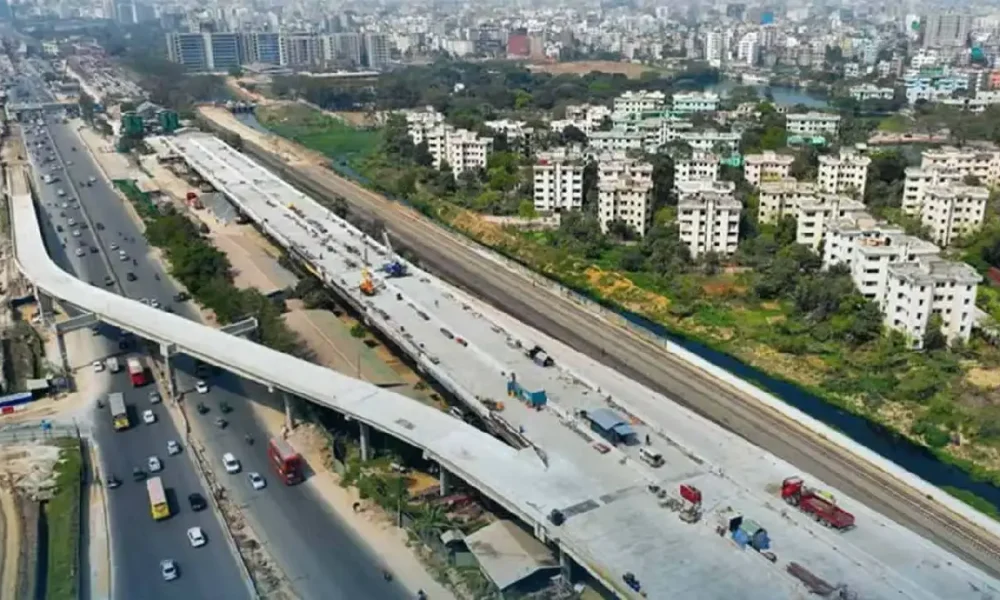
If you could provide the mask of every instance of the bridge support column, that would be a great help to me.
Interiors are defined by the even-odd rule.
[[[169,344],[161,344],[161,352],[163,359],[164,369],[164,373],[166,381],[167,390],[171,400],[176,400],[176,388],[173,369],[171,365],[171,356],[173,352],[173,347]]]
[[[34,294],[43,323],[51,323],[54,319],[54,307],[52,297],[44,292],[36,286],[34,288]]]
[[[285,417],[285,429],[289,434],[293,431],[295,424],[292,412],[292,405],[290,397],[287,392],[281,392],[283,402]]]
[[[364,461],[368,461],[372,457],[370,437],[370,429],[368,425],[364,423],[359,423],[360,431],[360,439],[361,459]]]
[[[60,356],[61,366],[65,375],[69,378],[71,373],[70,365],[68,359],[68,352],[66,347],[64,333],[56,329],[56,336],[57,348]]]
[[[567,584],[571,584],[572,580],[573,560],[564,550],[561,545],[559,548],[559,556],[560,572],[562,577]]]
[[[444,467],[439,465],[439,476],[440,494],[442,497],[450,494],[451,483],[450,480],[450,474]]]

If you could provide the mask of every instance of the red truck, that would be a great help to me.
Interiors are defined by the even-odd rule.
[[[146,385],[148,382],[145,369],[138,357],[129,357],[126,362],[128,371],[133,387],[140,387]]]
[[[801,477],[794,476],[785,479],[782,483],[781,496],[787,504],[798,507],[802,512],[812,515],[814,519],[828,527],[834,528],[842,531],[855,527],[855,517],[850,513],[838,507],[832,495],[806,486]]]
[[[276,472],[286,485],[293,485],[303,480],[303,468],[302,459],[298,452],[293,449],[287,441],[277,438],[271,438],[268,447],[268,455]]]

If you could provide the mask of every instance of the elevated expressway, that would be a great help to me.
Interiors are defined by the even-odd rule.
[[[844,502],[863,522],[854,541],[818,527],[761,495],[762,480],[743,486],[718,470],[730,450],[743,457],[726,465],[770,479],[793,468],[717,428],[706,430],[702,420],[678,414],[695,437],[706,435],[719,446],[709,451],[710,461],[689,454],[684,444],[660,448],[667,457],[691,472],[668,471],[672,483],[694,480],[712,499],[711,513],[725,515],[735,510],[768,523],[779,559],[774,566],[755,552],[741,552],[715,532],[716,521],[708,517],[699,525],[685,525],[646,491],[646,482],[657,479],[619,454],[599,455],[588,447],[582,459],[572,455],[584,446],[566,448],[558,419],[572,420],[571,408],[560,413],[556,403],[527,424],[525,434],[530,445],[536,428],[547,447],[517,450],[464,423],[400,395],[90,286],[61,270],[47,255],[25,173],[12,169],[8,185],[16,256],[21,271],[42,293],[61,299],[109,323],[262,384],[279,393],[291,393],[344,414],[362,424],[362,438],[370,426],[419,448],[447,472],[461,478],[533,528],[536,537],[552,543],[622,598],[633,595],[620,583],[623,572],[635,572],[649,597],[745,598],[748,590],[767,598],[798,598],[804,589],[782,569],[791,560],[806,564],[830,581],[847,583],[869,598],[980,598],[982,590],[999,591],[1000,583],[863,506],[844,498]],[[571,394],[585,389],[568,381],[557,399],[571,407]],[[546,518],[554,508],[569,515],[563,526],[553,526]],[[309,231],[287,206],[282,215],[297,229]],[[429,277],[417,275],[403,280],[439,288]],[[272,174],[250,173],[251,187],[261,178],[276,186]],[[571,351],[552,342],[551,349],[568,361]],[[489,354],[484,352],[466,366],[482,366]],[[442,353],[437,362],[427,357],[425,365],[443,364],[450,355]],[[521,405],[508,401],[516,419]],[[455,290],[440,288],[461,304]],[[491,314],[494,323],[503,323],[503,314]],[[595,366],[592,377],[602,377]],[[428,331],[414,330],[422,338]],[[392,299],[385,291],[379,298]]]
[[[955,559],[918,536],[837,491],[839,499],[865,524],[847,536],[833,535],[775,504],[773,486],[797,469],[660,396],[410,265],[410,276],[391,279],[374,273],[377,294],[364,296],[358,289],[367,263],[373,271],[390,258],[386,248],[213,136],[192,133],[148,140],[162,158],[179,157],[226,196],[248,218],[334,290],[438,382],[512,442],[566,462],[588,478],[591,502],[557,507],[570,517],[561,529],[574,529],[605,562],[618,565],[618,574],[629,569],[654,588],[697,590],[699,597],[740,596],[744,586],[768,588],[776,598],[787,583],[780,570],[746,572],[734,566],[728,553],[718,547],[718,538],[703,539],[704,528],[688,528],[664,512],[644,489],[652,483],[674,493],[679,482],[697,484],[712,504],[705,521],[712,525],[727,515],[727,506],[761,521],[782,545],[782,559],[821,567],[822,575],[848,584],[865,595],[948,596],[961,593],[940,570],[926,581],[917,566],[928,556]],[[621,447],[601,455],[592,447],[599,441],[579,415],[601,407],[631,406],[644,402],[644,421],[631,419],[638,436],[662,453],[667,463],[658,469],[645,468],[637,459],[638,447]],[[537,411],[506,397],[506,383],[512,372],[528,390],[545,389],[550,400],[546,410]],[[555,358],[555,366],[540,366],[525,355],[537,343]],[[502,414],[488,409],[481,400],[491,398],[507,402]],[[919,593],[912,585],[923,581]]]

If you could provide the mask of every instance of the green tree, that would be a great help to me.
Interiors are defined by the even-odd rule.
[[[938,314],[932,314],[928,322],[927,328],[923,337],[923,346],[924,350],[929,351],[941,350],[947,348],[948,342],[947,338],[943,332],[943,318]]]

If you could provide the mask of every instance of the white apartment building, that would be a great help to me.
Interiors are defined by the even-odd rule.
[[[893,100],[896,91],[890,87],[879,87],[869,83],[859,85],[853,86],[849,89],[849,93],[852,98],[860,102],[875,100]]]
[[[764,181],[777,180],[782,180],[790,176],[790,168],[794,161],[794,157],[790,155],[779,154],[773,151],[766,151],[759,154],[749,154],[744,157],[744,177],[749,184],[760,187]]]
[[[666,97],[663,92],[655,91],[628,91],[613,100],[613,112],[620,113],[631,113],[656,112],[664,110],[666,103]]]
[[[492,148],[492,139],[480,137],[472,131],[457,129],[443,122],[445,116],[430,110],[410,112],[406,114],[409,135],[415,145],[426,143],[430,154],[433,158],[433,168],[440,169],[443,163],[447,162],[456,177],[465,170],[485,168],[488,156]]]
[[[709,151],[714,151],[717,146],[725,149],[730,152],[737,152],[741,138],[740,134],[729,132],[722,132],[710,129],[709,130],[693,131],[686,131],[677,133],[676,139],[688,143],[694,150]]]
[[[717,180],[713,181],[705,180],[690,180],[682,182],[675,182],[674,188],[678,202],[681,202],[699,195],[708,194],[725,195],[734,196],[736,189],[735,183],[730,181]]]
[[[620,153],[612,156],[612,160],[600,160],[598,164],[598,214],[601,230],[606,233],[611,222],[617,220],[623,221],[631,226],[639,235],[644,236],[650,225],[652,214],[652,193],[653,185],[652,176],[653,166],[649,163],[623,157]]]
[[[564,120],[555,120],[550,122],[550,127],[553,131],[560,132],[568,126],[572,125],[587,135],[599,130],[605,118],[609,118],[612,111],[608,106],[598,105],[582,104],[584,105],[571,105],[566,107]]]
[[[789,134],[806,136],[827,135],[835,136],[838,131],[841,118],[839,115],[817,112],[806,112],[808,113],[786,114],[786,129]]]
[[[678,214],[679,234],[682,241],[687,244],[692,257],[697,257],[707,252],[715,252],[721,255],[732,255],[737,249],[739,238],[739,224],[742,205],[731,193],[705,190],[688,196],[678,202]]]
[[[846,219],[854,219],[867,216],[864,203],[842,195],[830,194],[819,194],[813,197],[801,198],[795,211],[796,225],[796,242],[817,251],[821,248],[828,227],[831,223]]]
[[[503,134],[509,140],[520,140],[530,138],[533,132],[533,128],[527,126],[527,122],[507,119],[484,121],[484,126],[488,129],[497,134]]]
[[[719,157],[715,154],[703,152],[694,152],[688,157],[679,157],[674,160],[674,183],[676,188],[677,184],[690,181],[714,181],[718,179],[720,166]]]
[[[718,110],[720,98],[718,94],[710,92],[687,92],[674,94],[672,98],[672,112],[679,113],[714,112]]]
[[[824,155],[819,157],[818,181],[820,189],[824,192],[834,194],[848,194],[853,193],[862,198],[865,191],[868,171],[871,159],[854,151],[842,149],[838,156]]]
[[[921,348],[931,315],[939,315],[942,323],[942,333],[951,341],[957,340],[968,341],[972,328],[976,294],[981,278],[972,267],[964,263],[948,261],[934,255],[933,257],[921,257],[915,262],[891,265],[888,270],[886,302],[884,310],[886,325],[905,333],[914,348]]]
[[[902,207],[904,213],[915,216],[921,214],[927,190],[933,187],[961,184],[967,176],[975,176],[982,185],[992,187],[1000,184],[1000,149],[959,149],[952,147],[944,147],[936,150],[927,150],[922,153],[922,159],[920,168],[911,167],[906,169]]]
[[[932,241],[943,247],[949,246],[957,238],[971,233],[980,228],[985,215],[985,210],[990,193],[988,188],[980,186],[970,186],[957,184],[930,187],[926,190],[920,212],[921,221],[930,231]]]
[[[550,152],[539,154],[533,168],[534,186],[533,200],[535,210],[542,213],[551,213],[582,209],[584,195],[583,186],[583,173],[585,165],[581,154],[561,148]]]
[[[637,132],[630,132],[620,129],[613,129],[609,131],[595,131],[588,136],[591,148],[599,152],[638,150],[643,150],[646,146],[646,137],[643,133]]]
[[[759,223],[772,223],[776,222],[786,215],[790,216],[795,215],[802,200],[814,199],[819,193],[818,185],[808,182],[800,182],[791,177],[778,180],[764,181],[760,184],[758,219]]]

